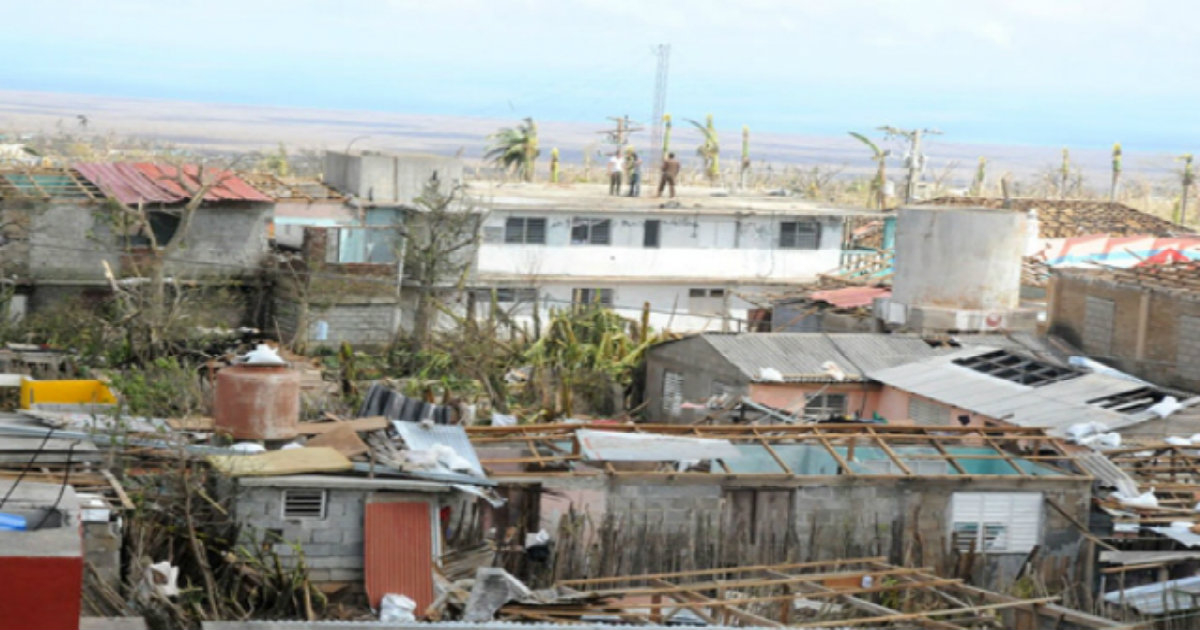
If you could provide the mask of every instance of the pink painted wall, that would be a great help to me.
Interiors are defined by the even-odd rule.
[[[752,400],[777,409],[798,410],[802,408],[807,396],[821,391],[825,384],[819,383],[751,383],[749,392]],[[875,384],[855,383],[851,384],[833,384],[823,391],[827,393],[847,393],[847,413],[858,412],[861,418],[869,418],[874,414],[879,386]]]
[[[887,420],[889,424],[908,426],[915,424],[909,417],[909,399],[917,395],[885,385],[855,383],[830,385],[825,391],[831,393],[846,393],[848,398],[848,413],[858,412],[861,418],[868,419],[877,413]],[[818,383],[751,383],[749,392],[752,400],[777,409],[796,410],[802,406],[806,396],[820,392],[824,384]],[[926,398],[924,399],[946,409],[947,422],[959,427],[957,420],[958,415],[968,415],[971,419],[967,426],[978,427],[997,422],[993,419]]]

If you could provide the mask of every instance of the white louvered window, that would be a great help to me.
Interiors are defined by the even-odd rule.
[[[662,393],[662,408],[668,415],[677,416],[680,414],[683,398],[682,388],[683,384],[683,374],[671,371],[665,371],[663,376]]]
[[[908,416],[916,425],[946,426],[950,424],[950,409],[940,404],[914,395],[909,397],[908,410]]]
[[[1043,497],[1041,493],[1024,493],[987,492],[983,493],[953,493],[951,504],[951,532],[956,550],[967,551],[973,547],[978,553],[1026,553],[1039,543],[1040,535]]]
[[[284,489],[282,495],[282,512],[284,518],[302,518],[323,519],[326,513],[327,491],[318,489]]]

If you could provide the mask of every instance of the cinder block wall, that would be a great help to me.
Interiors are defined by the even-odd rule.
[[[245,543],[259,545],[270,530],[276,530],[283,541],[271,545],[285,567],[294,567],[299,559],[298,545],[302,551],[312,581],[360,581],[363,577],[363,523],[364,507],[369,490],[329,489],[325,518],[283,518],[283,489],[275,487],[240,487],[236,499],[235,508],[238,520],[254,530],[244,530]]]
[[[1102,275],[1071,274],[1054,276],[1050,287],[1049,332],[1060,336],[1088,354],[1117,368],[1162,385],[1200,392],[1200,297],[1180,291],[1159,291],[1119,284]],[[1085,323],[1088,297],[1112,301],[1111,341],[1107,349],[1087,342],[1097,337],[1095,320],[1090,331]],[[1139,355],[1139,330],[1144,330],[1145,339]]]

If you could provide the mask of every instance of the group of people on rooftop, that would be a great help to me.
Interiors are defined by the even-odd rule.
[[[640,196],[642,162],[635,150],[629,149],[622,160],[620,150],[614,152],[608,162],[608,171],[610,179],[609,195],[617,196],[621,194],[622,181],[627,175],[629,184],[627,196],[633,197]],[[681,166],[674,153],[668,153],[661,166],[661,175],[656,197],[661,197],[665,187],[669,187],[669,194],[671,198],[675,197],[676,182]]]

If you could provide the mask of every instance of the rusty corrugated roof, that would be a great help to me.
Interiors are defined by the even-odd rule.
[[[182,174],[177,166],[143,162],[139,163],[79,163],[74,165],[75,170],[111,197],[126,205],[141,203],[176,203],[188,200],[200,187],[201,166],[193,164],[182,165]],[[203,178],[207,181],[218,181],[204,196],[205,201],[236,201],[271,202],[272,198],[257,190],[231,171],[206,167]]]
[[[812,292],[809,296],[811,300],[826,302],[837,308],[847,309],[871,306],[875,298],[891,297],[891,289],[884,287],[846,287],[846,288],[826,290]]]
[[[382,597],[389,592],[404,595],[416,602],[418,613],[433,603],[433,555],[430,504],[419,501],[368,501],[365,507],[364,528],[364,580],[371,607],[378,609]]]

